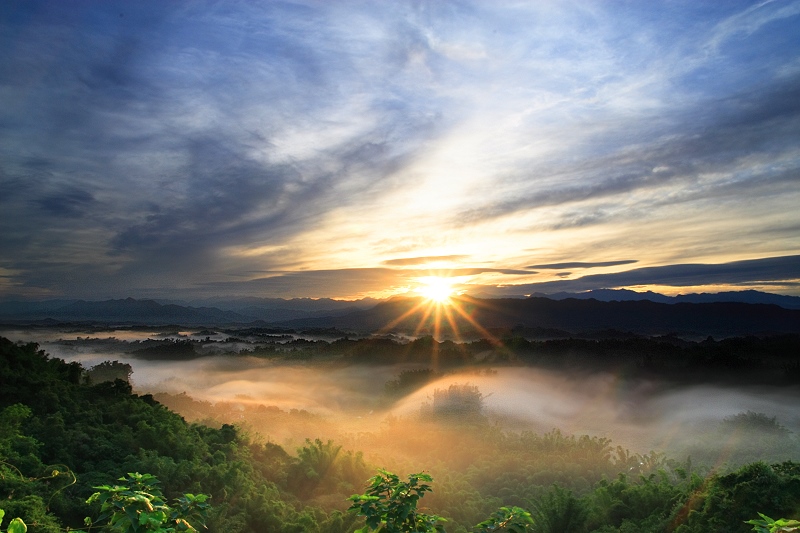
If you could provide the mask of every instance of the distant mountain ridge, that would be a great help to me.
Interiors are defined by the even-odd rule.
[[[238,311],[242,309],[281,309],[311,312],[330,310],[343,310],[357,308],[367,308],[375,305],[381,301],[373,298],[366,298],[359,300],[339,300],[328,298],[295,298],[289,299],[279,298],[251,297],[234,298],[226,297],[219,297],[191,300],[185,302],[177,301],[164,301],[156,300],[162,303],[171,303],[196,307],[203,306],[214,307],[225,310]]]
[[[54,300],[31,302],[12,301],[0,303],[0,321],[13,322],[35,322],[47,320],[61,322],[88,322],[142,325],[211,325],[246,324],[259,321],[273,323],[296,319],[333,316],[338,316],[373,306],[378,301],[366,300],[358,302],[342,301],[326,299],[322,300],[300,299],[291,300],[255,298],[220,300],[222,307],[181,305],[167,301],[159,302],[155,300],[126,298],[101,301],[69,300]]]
[[[571,332],[589,332],[607,329],[623,330],[646,334],[687,333],[709,335],[732,335],[774,333],[800,333],[800,298],[752,291],[667,297],[656,293],[637,293],[633,291],[605,290],[575,295],[564,293],[543,297],[492,299],[463,298],[462,304],[478,327],[457,313],[450,313],[459,330],[480,334],[480,328],[527,328]],[[435,331],[431,316],[425,318],[426,306],[415,309],[420,299],[399,297],[383,301],[370,300],[352,301],[299,299],[293,300],[255,298],[217,300],[225,308],[206,306],[197,307],[130,298],[104,301],[58,300],[39,302],[0,302],[0,323],[90,322],[99,324],[217,326],[261,323],[288,328],[335,328],[360,332],[395,331],[426,333]]]
[[[735,302],[757,304],[773,304],[788,309],[800,309],[800,297],[767,293],[755,290],[733,291],[714,293],[693,293],[674,296],[668,296],[650,291],[640,292],[624,289],[598,289],[585,292],[577,293],[562,292],[550,294],[534,293],[531,297],[542,297],[557,300],[561,300],[569,298],[582,299],[595,299],[601,301],[636,301],[647,300],[659,303],[698,303]]]
[[[458,303],[462,312],[441,311],[438,325],[435,315],[421,299],[397,298],[379,304],[372,309],[324,319],[291,320],[283,324],[288,327],[329,327],[360,332],[398,332],[422,334],[485,336],[492,330],[510,330],[522,328],[556,330],[584,334],[613,329],[647,335],[737,336],[750,335],[800,333],[800,309],[786,309],[773,304],[755,304],[736,302],[689,303],[685,302],[670,304],[647,300],[613,301],[606,302],[593,299],[568,298],[561,300],[538,297],[522,299],[478,299],[466,297]]]
[[[0,305],[0,320],[29,321],[47,319],[66,322],[85,322],[139,324],[187,324],[226,323],[247,321],[246,317],[233,312],[207,307],[194,308],[170,304],[161,304],[153,300],[138,300],[131,298],[101,301],[67,301],[55,300],[51,308],[44,305],[21,306],[16,311],[8,305]]]

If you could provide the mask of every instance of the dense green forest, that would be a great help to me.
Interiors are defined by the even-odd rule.
[[[112,483],[125,473],[145,472],[159,478],[164,496],[170,500],[186,493],[211,495],[207,526],[213,532],[350,532],[364,526],[364,518],[348,511],[350,495],[364,493],[366,482],[381,468],[393,469],[402,475],[422,471],[432,478],[431,490],[420,503],[422,510],[443,517],[445,531],[465,533],[503,507],[527,508],[533,521],[530,531],[612,532],[657,531],[700,532],[753,530],[745,521],[764,515],[795,518],[800,514],[800,464],[788,461],[771,464],[756,462],[719,469],[693,463],[688,457],[670,458],[658,453],[634,454],[606,438],[564,434],[557,429],[544,433],[500,429],[480,413],[480,391],[465,385],[443,390],[415,416],[386,422],[382,426],[337,442],[312,433],[298,449],[288,449],[249,433],[248,426],[215,422],[209,410],[207,423],[190,423],[151,396],[135,394],[127,381],[94,379],[81,365],[50,357],[35,344],[20,344],[0,337],[0,505],[8,517],[22,517],[31,532],[52,532],[84,527],[84,516],[98,516],[98,502],[85,503],[98,486]],[[798,439],[773,418],[759,413],[744,413],[726,421],[732,432],[745,435],[758,450],[764,435],[794,451]],[[386,385],[386,394],[399,394],[434,371],[401,374]],[[312,414],[289,413],[256,405],[252,413],[267,411],[278,419],[314,418]],[[516,357],[529,357],[523,346]],[[407,456],[392,455],[406,449]]]

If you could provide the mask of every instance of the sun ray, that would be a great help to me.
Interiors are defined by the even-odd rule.
[[[503,344],[501,340],[481,325],[468,313],[463,309],[462,302],[469,301],[474,304],[477,301],[470,299],[462,298],[457,304],[452,306],[456,311],[486,339],[493,344],[497,346],[502,346]]]
[[[395,327],[407,318],[415,314],[417,311],[426,306],[426,302],[419,302],[400,316],[388,323],[379,330],[379,333],[388,333]]]
[[[430,348],[430,366],[437,370],[441,362],[441,343],[449,337],[462,344],[464,337],[464,327],[475,331],[497,348],[504,349],[504,342],[479,323],[474,315],[478,308],[488,307],[486,302],[458,293],[454,286],[459,280],[444,273],[432,272],[430,276],[419,278],[420,286],[413,290],[421,296],[415,298],[411,298],[400,304],[407,307],[399,312],[399,316],[390,320],[376,333],[381,334],[391,333],[397,326],[411,333],[413,337],[430,336],[433,341]]]

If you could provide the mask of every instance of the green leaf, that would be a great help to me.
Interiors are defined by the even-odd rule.
[[[126,508],[125,507],[124,511],[127,516],[128,520],[132,523],[130,524],[136,524],[138,521],[138,517],[137,513],[134,509]]]
[[[7,531],[7,533],[23,533],[27,532],[27,526],[21,518],[17,517],[12,520],[9,524]]]

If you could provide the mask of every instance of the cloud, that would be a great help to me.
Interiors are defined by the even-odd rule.
[[[190,290],[201,293],[233,295],[269,294],[277,297],[352,298],[360,298],[372,293],[377,294],[392,290],[406,291],[418,285],[418,278],[431,276],[456,277],[466,277],[489,273],[517,276],[529,275],[533,273],[524,269],[477,268],[415,269],[373,268],[317,270],[294,272],[273,272],[266,276],[244,281],[222,281],[201,284]]]
[[[77,217],[82,216],[95,200],[93,196],[87,191],[72,187],[50,194],[41,197],[36,199],[35,203],[45,211],[52,215],[62,217]]]
[[[709,285],[738,285],[769,283],[786,281],[790,283],[800,279],[800,255],[795,255],[736,261],[718,264],[678,264],[654,267],[644,267],[616,273],[587,275],[575,279],[507,286],[496,292],[504,292],[510,294],[530,294],[535,292],[550,293],[565,291],[577,292],[603,288],[620,288],[647,285],[658,285],[678,287],[685,287]]]
[[[2,223],[0,267],[21,287],[123,296],[134,291],[223,290],[256,271],[297,272],[253,283],[259,290],[336,292],[352,294],[358,275],[376,267],[414,267],[435,260],[492,264],[490,269],[465,267],[458,272],[523,276],[517,252],[541,241],[569,269],[619,265],[572,262],[594,248],[652,264],[687,263],[714,250],[727,261],[730,249],[759,256],[795,253],[800,159],[800,79],[793,28],[799,10],[797,2],[768,2],[755,5],[616,6],[609,3],[352,3],[177,4],[112,2],[92,7],[33,1],[11,4],[0,21],[5,53],[0,60],[3,106],[0,116],[0,200]],[[630,250],[624,243],[643,240],[642,227],[658,234],[662,249]],[[403,280],[377,274],[364,280],[371,287]],[[352,272],[317,283],[308,272]]]
[[[469,257],[465,255],[445,255],[443,256],[432,256],[416,257],[402,258],[383,261],[383,264],[389,266],[400,266],[417,265],[435,262],[459,262]]]
[[[320,37],[312,27],[326,24],[326,12],[291,5],[256,11],[249,20],[241,13],[222,14],[215,9],[145,9],[125,5],[89,13],[93,25],[80,32],[80,14],[47,10],[30,25],[31,43],[5,65],[22,73],[11,86],[28,94],[24,105],[9,112],[0,133],[24,149],[25,159],[7,149],[0,186],[20,197],[11,209],[25,212],[10,220],[5,243],[15,245],[7,260],[21,266],[27,254],[44,254],[36,245],[52,239],[29,237],[33,226],[42,238],[54,225],[36,222],[36,215],[23,210],[31,202],[49,216],[86,219],[81,234],[92,233],[93,246],[84,249],[87,261],[127,263],[119,272],[129,282],[149,276],[168,286],[188,268],[192,278],[219,277],[219,270],[237,269],[236,258],[224,257],[223,247],[277,244],[316,227],[329,211],[364,203],[396,186],[387,181],[419,140],[430,134],[435,117],[417,113],[398,98],[393,103],[336,89],[359,79],[347,80],[351,68],[370,69],[370,64],[354,65],[365,59],[339,53],[340,47],[317,46],[313,39],[339,39],[334,30]],[[40,139],[24,144],[25,136],[9,128],[14,123],[23,124]],[[22,82],[34,67],[43,82],[30,91]],[[39,188],[54,192],[38,193],[30,188],[30,173],[38,171]],[[311,148],[285,144],[299,124],[298,142]],[[41,161],[37,170],[29,162]]]
[[[577,268],[592,268],[612,266],[622,265],[636,263],[638,260],[619,260],[615,261],[593,262],[568,262],[544,264],[532,265],[525,267],[529,269],[554,269]]]
[[[579,205],[584,209],[550,225],[554,229],[590,225],[609,218],[603,210],[587,211],[586,206],[594,202],[639,192],[648,194],[640,208],[648,203],[674,205],[721,196],[744,195],[768,196],[781,187],[795,188],[789,183],[800,170],[796,142],[800,137],[800,76],[795,76],[773,83],[760,85],[712,102],[702,99],[682,108],[660,111],[658,117],[641,117],[638,124],[623,122],[616,128],[602,133],[606,140],[597,140],[604,153],[574,153],[569,155],[578,161],[542,167],[532,160],[526,173],[515,176],[519,186],[512,198],[499,198],[478,207],[471,207],[454,215],[453,219],[474,223],[545,207]],[[631,131],[638,132],[638,139],[629,139]],[[615,216],[625,218],[625,211],[616,211]]]
[[[771,23],[800,15],[800,5],[796,2],[775,2],[771,0],[761,1],[746,9],[729,17],[717,24],[708,41],[709,48],[717,49],[726,41],[738,36],[747,37],[758,31],[763,27]]]

